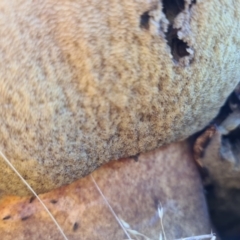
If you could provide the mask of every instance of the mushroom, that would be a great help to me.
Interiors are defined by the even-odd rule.
[[[240,1],[200,1],[168,1],[122,0],[61,0],[26,1],[12,0],[0,2],[0,77],[1,81],[0,90],[0,150],[37,193],[44,193],[85,176],[106,162],[147,152],[168,143],[184,139],[207,125],[216,115],[230,93],[236,86],[240,78],[239,63],[240,33],[239,31]],[[27,189],[2,157],[0,163],[1,178],[0,187],[5,192],[23,195],[29,194]]]

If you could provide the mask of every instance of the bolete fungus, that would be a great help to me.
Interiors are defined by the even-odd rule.
[[[131,156],[154,149],[165,144],[186,138],[208,124],[216,115],[228,96],[239,82],[240,42],[240,1],[218,0],[209,1],[121,0],[44,0],[40,2],[12,0],[0,2],[0,77],[1,81],[0,90],[0,150],[34,189],[39,194],[71,182],[88,174],[101,165],[111,160]],[[0,190],[22,195],[30,193],[1,157],[0,164],[1,177]]]

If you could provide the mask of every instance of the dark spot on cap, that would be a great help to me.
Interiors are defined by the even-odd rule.
[[[27,219],[31,216],[26,216],[20,219],[23,221],[27,220]]]
[[[57,202],[57,200],[54,200],[54,199],[50,201],[52,204],[56,204]]]
[[[11,215],[8,215],[6,216],[1,220],[7,220],[11,218]]]
[[[37,197],[33,196],[32,196],[29,201],[29,203],[32,203],[35,199]]]
[[[74,232],[77,231],[78,227],[79,229],[79,225],[76,221],[73,226],[73,230]]]
[[[128,157],[134,160],[136,162],[138,162],[140,154],[138,152],[138,154],[130,156]]]

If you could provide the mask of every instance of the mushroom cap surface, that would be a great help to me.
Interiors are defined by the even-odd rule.
[[[101,165],[111,160],[131,156],[154,149],[165,144],[186,138],[202,128],[214,118],[230,93],[239,82],[240,42],[240,1],[218,0],[206,1],[167,1],[123,0],[44,0],[40,2],[20,0],[0,1],[0,77],[1,81],[0,90],[0,149],[37,193],[42,193],[69,183],[86,175]],[[8,166],[2,158],[0,164],[1,174],[0,189],[22,195],[29,193],[14,172]]]

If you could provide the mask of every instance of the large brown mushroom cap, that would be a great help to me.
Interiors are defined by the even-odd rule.
[[[38,193],[44,192],[75,180],[89,173],[107,161],[133,155],[154,149],[164,144],[185,138],[204,127],[217,113],[229,94],[235,87],[240,78],[239,64],[240,34],[240,1],[219,0],[203,1],[189,1],[101,0],[44,0],[40,2],[14,0],[0,2],[0,77],[1,81],[0,90],[0,149],[8,158],[22,175]],[[2,159],[0,163],[1,174],[0,189],[19,194],[27,194],[26,189]]]

